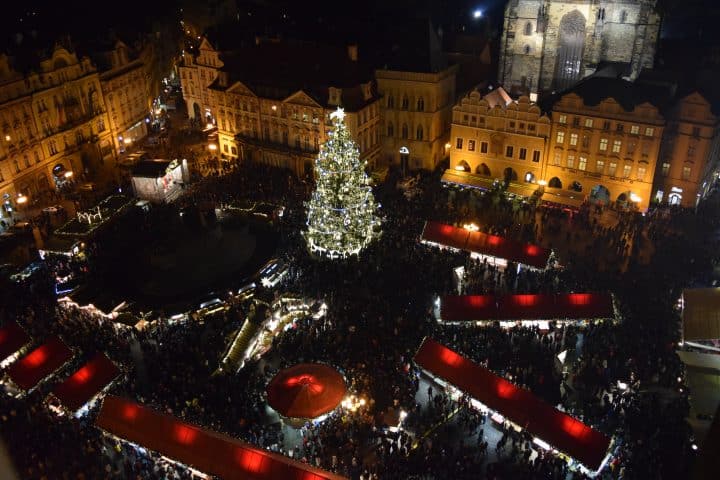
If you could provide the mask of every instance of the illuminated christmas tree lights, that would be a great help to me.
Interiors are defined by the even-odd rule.
[[[358,254],[377,234],[376,230],[380,222],[375,215],[376,207],[369,179],[365,171],[365,162],[359,159],[359,151],[344,123],[344,111],[339,108],[331,116],[334,128],[328,140],[321,148],[315,163],[316,188],[307,204],[308,210],[307,230],[305,236],[309,248],[312,253],[334,259]]]

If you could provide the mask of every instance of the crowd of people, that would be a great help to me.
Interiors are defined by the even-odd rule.
[[[188,187],[173,209],[263,200],[287,207],[276,227],[281,237],[277,253],[289,267],[289,273],[276,289],[327,303],[327,314],[318,320],[308,316],[275,337],[270,351],[260,359],[252,359],[234,376],[217,370],[228,343],[247,315],[249,304],[240,302],[200,322],[164,323],[140,332],[116,325],[105,316],[67,304],[57,305],[51,279],[70,267],[61,262],[28,280],[26,285],[8,287],[14,298],[3,317],[16,318],[37,340],[56,332],[84,355],[103,350],[127,373],[112,391],[199,425],[355,479],[434,478],[569,478],[568,466],[562,459],[534,448],[526,435],[495,426],[464,397],[455,402],[439,385],[425,391],[430,382],[411,360],[423,337],[430,336],[614,437],[614,459],[601,473],[603,478],[681,478],[688,470],[693,454],[687,422],[687,389],[681,392],[683,372],[675,351],[677,319],[672,300],[683,286],[705,279],[713,254],[709,245],[677,248],[689,226],[700,236],[718,227],[705,210],[648,215],[617,214],[612,225],[590,207],[574,213],[515,204],[496,196],[486,196],[483,213],[466,198],[440,187],[437,174],[426,174],[417,181],[423,193],[409,198],[396,188],[396,173],[375,188],[384,233],[358,257],[340,263],[310,257],[301,234],[306,218],[302,202],[310,186],[284,170],[252,164],[204,177]],[[80,419],[52,416],[43,406],[44,387],[20,400],[2,397],[2,436],[23,478],[188,478],[188,472],[101,434],[92,424],[95,410]],[[453,268],[464,265],[463,293],[613,291],[619,300],[620,322],[539,328],[464,327],[439,325],[432,314],[436,296],[458,292]],[[357,410],[341,409],[322,423],[308,423],[294,435],[266,410],[265,387],[277,370],[307,360],[334,365],[346,375],[349,391],[369,401]],[[540,272],[503,270],[472,259],[465,253],[432,248],[418,242],[426,218],[455,223],[474,220],[488,231],[556,248],[564,267]],[[558,369],[557,353],[568,350],[566,363]],[[499,440],[490,442],[489,429],[500,429]],[[648,247],[653,253],[651,261],[640,261]],[[695,266],[677,274],[677,264]],[[398,411],[407,414],[397,430]],[[41,449],[41,445],[59,445],[58,449]]]

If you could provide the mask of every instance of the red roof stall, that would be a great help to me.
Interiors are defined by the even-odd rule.
[[[105,388],[120,374],[120,370],[116,366],[108,357],[99,352],[94,358],[89,361],[54,389],[52,393],[61,403],[64,406],[71,411],[77,411]]]
[[[0,327],[0,362],[4,361],[13,355],[30,342],[31,338],[15,321],[8,321],[4,326]]]
[[[70,360],[73,356],[73,352],[57,335],[50,338],[43,344],[16,362],[8,368],[8,373],[10,378],[17,386],[26,391],[29,391],[36,387],[41,381],[54,372]]]
[[[457,249],[465,250],[482,255],[499,258],[540,269],[546,268],[550,255],[550,250],[536,245],[517,242],[506,238],[477,231],[473,232],[469,230],[433,221],[426,221],[421,240]]]
[[[103,401],[96,425],[109,433],[159,453],[208,474],[217,476],[225,480],[340,480],[345,478],[271,452],[250,445],[228,436],[198,427],[134,402],[108,394]]]
[[[302,419],[313,419],[321,416],[335,409],[341,402],[346,392],[346,386],[343,376],[335,369],[326,365],[305,363],[296,365],[281,371],[272,379],[267,388],[268,404],[283,417]]]
[[[580,320],[614,318],[615,314],[612,297],[610,293],[572,293],[568,294],[533,294],[487,295],[444,296],[441,300],[440,316],[443,321],[450,322],[510,320]]]
[[[598,470],[607,454],[610,444],[610,438],[586,425],[578,420],[556,409],[531,393],[496,375],[455,352],[427,337],[413,359],[419,366],[433,375],[442,378],[476,399],[491,409],[498,412],[533,435],[543,440],[593,470]]]

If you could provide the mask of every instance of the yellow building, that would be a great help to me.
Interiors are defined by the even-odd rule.
[[[3,214],[6,218],[12,209],[17,209],[17,198],[24,198],[23,204],[31,205],[42,199],[47,193],[71,178],[76,178],[100,168],[103,160],[113,157],[112,141],[104,106],[99,77],[95,68],[87,57],[80,57],[57,45],[51,55],[43,58],[30,74],[24,75],[14,70],[8,57],[0,56],[0,127],[2,131],[0,142],[0,193],[3,203]]]
[[[101,66],[100,81],[109,119],[109,124],[115,147],[117,152],[124,152],[125,148],[145,137],[148,132],[149,115],[152,102],[150,95],[146,68],[140,59],[132,59],[130,49],[122,42],[118,41],[112,50],[104,54],[105,64]]]
[[[179,69],[181,86],[189,117],[199,122],[214,124],[215,120],[211,108],[209,86],[216,80],[218,70],[223,64],[219,59],[220,52],[216,50],[207,38],[203,38],[199,46],[197,56],[188,51],[183,51],[183,60]]]
[[[483,96],[475,90],[463,97],[454,108],[450,141],[450,168],[443,177],[443,181],[489,189],[495,181],[506,183],[508,192],[526,196],[532,195],[541,186],[537,183],[542,179],[547,140],[551,130],[550,118],[543,114],[540,108],[523,96],[514,102],[501,87]]]
[[[658,202],[687,207],[694,207],[702,194],[704,181],[706,189],[713,180],[708,180],[705,174],[711,167],[713,155],[717,156],[717,152],[712,150],[718,139],[718,117],[712,113],[710,103],[697,91],[678,99],[666,113],[667,123],[658,168],[656,173],[653,200]]]
[[[207,121],[216,121],[218,132],[218,144],[213,146],[223,158],[257,162],[290,169],[299,176],[311,174],[320,145],[326,141],[331,124],[329,116],[339,105],[346,110],[345,122],[358,145],[360,155],[371,167],[375,165],[380,152],[379,103],[371,71],[357,62],[357,49],[352,46],[346,50],[301,43],[261,43],[222,54],[214,50],[208,41],[204,39],[199,56],[202,61],[195,60],[181,68],[181,81],[186,82],[182,90],[192,116],[205,111]],[[195,80],[204,78],[216,79],[202,92],[197,92]],[[308,62],[309,58],[317,59],[317,63]],[[205,65],[194,70],[194,65]]]
[[[624,80],[607,78],[588,78],[557,98],[552,107],[552,125],[542,177],[547,184],[543,200],[572,205],[584,200],[601,204],[615,204],[621,207],[633,207],[645,211],[651,202],[653,180],[663,134],[664,119],[648,95],[649,89]]]
[[[376,76],[379,94],[383,97],[381,114],[383,122],[382,149],[382,158],[385,163],[399,165],[403,171],[422,169],[432,170],[447,155],[453,104],[455,99],[456,76],[458,67],[454,65],[434,72],[419,72],[392,70],[376,70]]]

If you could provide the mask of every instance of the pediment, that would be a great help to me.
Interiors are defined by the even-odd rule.
[[[237,81],[226,91],[229,93],[240,95],[245,95],[252,96],[256,97],[255,93],[251,89],[241,82]]]
[[[285,103],[321,108],[322,106],[315,101],[315,100],[302,90],[300,90],[283,99],[283,103]]]

